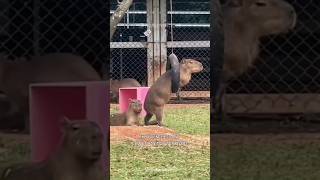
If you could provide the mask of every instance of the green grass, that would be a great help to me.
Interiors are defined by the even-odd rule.
[[[172,180],[179,179],[209,179],[209,156],[209,147],[201,149],[190,149],[182,147],[178,148],[167,147],[157,148],[139,148],[131,143],[124,143],[126,144],[114,145],[111,146],[111,179],[131,179],[135,180],[146,179],[168,179]]]
[[[2,171],[2,170],[7,167],[17,163],[26,162],[29,160],[30,154],[30,148],[28,143],[24,142],[18,142],[16,139],[12,138],[8,138],[0,137],[0,175]]]
[[[194,135],[209,135],[210,131],[210,114],[209,105],[207,106],[201,106],[201,108],[197,108],[196,106],[176,109],[170,109],[166,108],[165,111],[164,124],[169,128],[173,129],[178,133]],[[112,107],[110,111],[112,115],[113,114],[118,112],[118,108]],[[155,116],[153,116],[152,119],[155,120]]]
[[[165,122],[164,122],[168,127],[177,131],[178,133],[196,135],[206,135],[208,136],[210,132],[210,118],[209,105],[208,108],[200,108],[192,107],[194,108],[176,109],[166,109],[165,112]]]
[[[111,179],[131,179],[135,180],[146,179],[162,179],[166,180],[168,179],[172,180],[179,179],[197,179],[202,180],[210,179],[210,148],[205,146],[193,147],[179,146],[169,147],[165,146],[156,148],[141,148],[129,142],[119,144],[111,145]],[[165,117],[164,124],[170,128],[175,130],[178,134],[199,135],[208,137],[209,135],[210,120],[209,115],[209,106],[199,108],[195,106],[191,107],[170,109],[166,108],[165,111]],[[111,113],[115,113],[116,109],[111,109]]]
[[[277,144],[279,145],[272,144],[248,144],[244,145],[238,144],[234,144],[222,149],[217,149],[214,154],[215,168],[214,174],[216,180],[290,180],[318,180],[320,176],[320,144]]]

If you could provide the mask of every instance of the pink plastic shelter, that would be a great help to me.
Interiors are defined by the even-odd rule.
[[[128,108],[129,103],[129,99],[137,99],[141,101],[142,105],[144,104],[145,98],[149,89],[149,87],[131,87],[127,88],[119,88],[119,107],[120,113],[121,113],[125,112]],[[140,115],[143,116],[147,115],[143,107],[142,109],[143,109]]]
[[[35,162],[46,160],[58,146],[61,139],[62,132],[61,131],[60,120],[63,115],[71,119],[87,119],[95,121],[100,125],[103,131],[105,139],[103,155],[103,168],[108,174],[109,166],[109,149],[107,144],[109,133],[109,111],[108,84],[102,80],[98,82],[87,82],[65,83],[34,84],[30,85],[30,111],[31,133],[31,139],[32,161]]]

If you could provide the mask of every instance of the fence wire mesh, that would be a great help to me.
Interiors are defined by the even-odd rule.
[[[107,12],[108,2],[100,0],[84,1],[77,0],[73,1],[65,1],[61,0],[53,1],[27,0],[25,1],[15,0],[0,0],[0,35],[1,43],[0,52],[4,53],[12,59],[23,56],[28,57],[35,55],[39,55],[56,52],[67,52],[77,54],[82,56],[89,61],[98,72],[103,73],[101,69],[108,64],[108,56],[107,51],[109,47],[107,43],[108,35],[106,31],[107,25]],[[108,70],[108,67],[103,68]]]
[[[296,112],[316,111],[320,111],[314,106],[318,106],[320,102],[317,94],[320,92],[320,40],[320,5],[318,1],[304,0],[288,0],[289,3],[293,5],[297,13],[298,22],[294,31],[284,36],[276,36],[267,38],[262,40],[260,56],[255,67],[240,77],[230,82],[226,92],[230,95],[241,94],[245,94],[243,97],[239,96],[230,96],[226,99],[227,111],[240,113],[264,111],[258,108],[266,107],[267,111],[279,112],[281,108],[291,109]],[[274,98],[267,95],[274,94]],[[310,97],[306,94],[312,94]],[[280,107],[286,105],[289,107]],[[257,94],[261,96],[253,96]]]
[[[110,74],[112,79],[134,78],[146,86],[147,70],[147,50],[146,45],[147,37],[143,33],[147,30],[146,21],[147,23],[146,8],[146,2],[143,0],[138,0],[134,1],[129,10],[130,12],[133,11],[136,13],[127,13],[118,25],[113,37],[112,42],[116,42],[111,48],[111,55]],[[114,0],[111,3],[111,14],[116,10],[118,3]]]
[[[210,90],[209,53],[209,37],[210,27],[209,23],[210,11],[210,0],[192,1],[173,0],[173,44],[171,41],[171,35],[170,30],[171,20],[170,1],[167,0],[166,5],[167,15],[166,20],[166,24],[161,24],[167,27],[160,32],[167,36],[166,41],[167,55],[171,54],[171,47],[179,59],[186,58],[190,58],[198,60],[204,64],[204,71],[194,75],[192,80],[182,91],[189,93],[184,94],[185,98],[189,96],[204,97],[208,95]],[[148,54],[151,50],[148,50],[148,37],[144,34],[148,29],[148,5],[146,0],[136,0],[132,5],[118,26],[111,43],[111,78],[115,79],[130,78],[134,78],[144,85],[148,85],[148,72],[153,71],[152,67],[148,67]],[[117,7],[117,1],[113,0],[111,3],[111,15]]]

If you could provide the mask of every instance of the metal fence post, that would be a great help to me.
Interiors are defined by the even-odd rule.
[[[147,58],[148,56],[147,62],[148,66],[147,64],[148,69],[147,72],[147,78],[148,80],[147,85],[150,86],[153,84],[154,80],[154,75],[153,68],[154,70],[153,64],[154,58],[154,35],[153,30],[154,32],[153,19],[153,5],[154,1],[152,0],[148,0],[146,4],[147,4],[147,30],[150,30],[151,32],[148,37],[147,40]]]
[[[39,51],[40,35],[40,31],[39,27],[40,21],[39,13],[40,7],[40,1],[38,0],[34,0],[33,3],[33,17],[34,21],[33,28],[33,52],[35,56],[39,55]]]
[[[164,38],[167,36],[163,37],[162,38],[163,33],[163,29],[161,26],[161,19],[163,22],[164,16],[159,14],[164,13],[160,11],[160,10],[160,0],[149,0],[151,1],[147,1],[147,21],[148,27],[151,31],[151,33],[148,39],[148,86],[150,86],[159,78],[162,73],[165,72],[165,60],[167,55],[165,50],[166,46],[161,46],[163,41],[165,42]],[[162,69],[162,66],[164,66],[164,71]],[[162,4],[164,4],[164,2],[161,3]]]
[[[167,56],[167,31],[166,27],[167,23],[167,12],[166,1],[162,0],[163,1],[160,1],[160,38],[160,58],[161,66],[160,75],[161,75],[166,72]]]

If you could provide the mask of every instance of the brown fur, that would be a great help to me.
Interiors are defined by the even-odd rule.
[[[110,85],[111,99],[116,102],[119,96],[119,88],[134,87],[141,87],[141,85],[137,80],[130,78],[124,78],[126,79],[118,80],[110,80]]]
[[[223,7],[224,13],[224,29],[225,43],[224,78],[227,79],[238,76],[247,71],[253,64],[259,53],[259,42],[260,38],[270,35],[274,35],[287,32],[291,29],[293,29],[296,23],[296,14],[294,8],[286,2],[282,0],[231,0]]]
[[[140,117],[139,117],[142,110],[142,104],[140,100],[134,99],[129,99],[129,105],[128,109],[125,113],[119,114],[111,115],[110,120],[110,125],[113,126],[140,126]]]
[[[21,61],[15,62],[9,61],[4,58],[1,59],[0,64],[0,90],[4,92],[8,97],[12,103],[18,107],[19,111],[23,112],[27,118],[29,107],[28,99],[29,93],[29,85],[32,83],[55,82],[83,81],[98,81],[102,79],[92,66],[88,63],[81,57],[74,55],[66,53],[55,53],[53,54],[49,54],[42,56],[33,57],[30,61]]]
[[[157,80],[150,88],[146,96],[146,98],[144,104],[144,109],[146,110],[147,114],[145,118],[145,125],[157,124],[160,126],[164,125],[162,123],[164,106],[170,99],[172,93],[171,92],[171,86],[172,82],[171,79],[172,73],[171,75],[171,70],[170,70],[166,72],[161,76]],[[191,59],[183,59],[181,63],[180,64],[180,87],[183,87],[189,83],[191,79],[192,74],[200,72],[204,69],[201,63],[195,60]],[[157,122],[148,122],[154,113],[156,116]]]
[[[259,54],[259,47],[260,39],[263,37],[285,33],[294,28],[296,23],[296,13],[294,9],[290,4],[283,0],[229,0],[223,7],[224,50],[224,56],[223,75],[222,80],[218,89],[216,102],[217,102],[215,107],[218,113],[224,113],[224,96],[226,83],[229,79],[237,77],[248,71],[250,67],[252,67]]]
[[[101,180],[105,178],[102,171],[101,160],[103,137],[101,130],[97,124],[91,121],[87,121],[83,120],[79,121],[66,121],[63,128],[64,132],[63,140],[59,149],[51,158],[44,162],[28,164],[4,173],[5,177],[4,180],[20,180],[24,179],[41,180]]]

